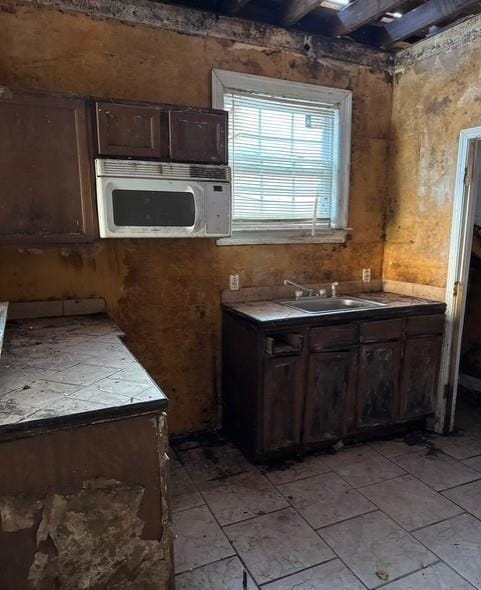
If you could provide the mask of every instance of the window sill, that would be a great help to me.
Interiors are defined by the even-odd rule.
[[[235,232],[229,237],[217,239],[216,244],[220,246],[262,245],[289,244],[305,244],[309,243],[324,244],[330,244],[345,243],[350,230],[344,229],[334,229],[332,230],[320,230],[314,235],[306,234],[301,234],[298,232],[249,232],[245,231],[239,232]]]

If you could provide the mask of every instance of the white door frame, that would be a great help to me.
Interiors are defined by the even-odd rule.
[[[446,317],[446,326],[441,363],[440,383],[436,405],[434,428],[436,432],[449,432],[453,430],[454,424],[462,334],[466,302],[466,295],[472,245],[475,212],[481,174],[481,149],[476,149],[477,140],[481,140],[481,127],[462,130],[460,134],[453,209],[446,291],[447,312]],[[477,182],[472,182],[475,175]]]

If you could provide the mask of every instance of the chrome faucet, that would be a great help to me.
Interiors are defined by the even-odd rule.
[[[297,299],[301,297],[307,297],[314,296],[318,294],[315,290],[286,279],[284,282],[285,287],[289,285],[296,288],[295,295]]]
[[[338,282],[333,282],[331,285],[331,297],[336,297],[337,295],[337,288],[339,284]]]

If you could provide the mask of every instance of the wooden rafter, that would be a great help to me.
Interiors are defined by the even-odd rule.
[[[319,7],[321,1],[317,0],[284,0],[280,18],[281,24],[285,27],[289,27],[293,25],[315,9]]]
[[[382,16],[387,12],[395,10],[407,2],[407,0],[356,0],[338,12],[338,23],[333,32],[333,34],[337,36],[349,33],[374,20]]]
[[[467,0],[431,0],[426,3],[416,8],[405,14],[402,18],[394,20],[385,26],[385,36],[382,44],[387,47],[397,42],[407,38],[447,18],[454,16],[459,12],[474,5],[479,4],[479,1]]]
[[[250,0],[222,0],[220,7],[221,12],[229,15],[233,15],[240,11],[244,6],[248,4]]]

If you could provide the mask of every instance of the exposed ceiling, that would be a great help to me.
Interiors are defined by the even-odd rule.
[[[370,46],[394,50],[414,43],[422,39],[436,34],[445,28],[481,12],[481,0],[288,0],[169,0],[169,4],[177,4],[210,11],[226,16],[233,16],[261,22],[274,24],[285,28],[332,37],[348,38]]]

